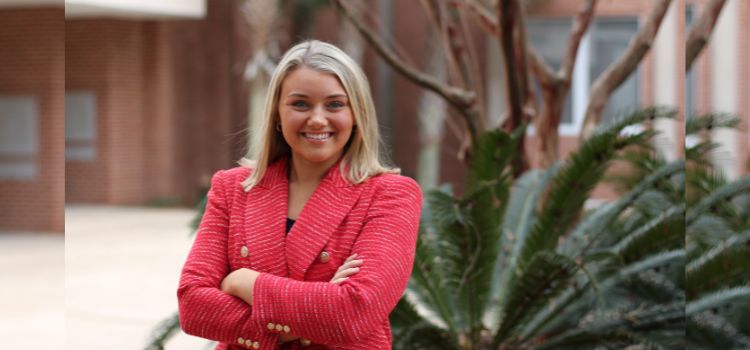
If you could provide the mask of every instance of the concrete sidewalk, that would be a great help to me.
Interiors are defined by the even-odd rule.
[[[3,349],[33,349],[62,346],[65,338],[64,299],[64,239],[63,234],[23,232],[1,232],[0,237],[0,340]]]
[[[189,225],[195,211],[184,209],[165,209],[121,207],[68,206],[66,211],[65,264],[65,343],[68,350],[96,349],[127,350],[143,349],[153,328],[163,319],[172,315],[177,309],[176,292],[180,271],[192,243]],[[209,341],[186,335],[180,332],[167,343],[166,349],[204,349]],[[40,343],[32,340],[33,347],[38,348]]]

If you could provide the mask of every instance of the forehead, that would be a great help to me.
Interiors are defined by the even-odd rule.
[[[346,92],[339,80],[334,74],[319,71],[303,66],[292,71],[285,77],[282,83],[281,90],[282,97],[292,94],[302,94],[310,96],[327,96],[337,94],[346,95]]]

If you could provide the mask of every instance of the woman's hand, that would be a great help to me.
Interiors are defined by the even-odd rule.
[[[252,305],[253,297],[253,290],[255,282],[260,273],[250,269],[242,268],[231,272],[225,277],[221,283],[220,289],[226,293],[232,295],[241,299],[250,305]]]
[[[363,260],[356,260],[357,255],[356,253],[347,258],[346,260],[339,268],[333,277],[330,282],[334,284],[339,284],[345,280],[350,276],[355,274],[359,272],[359,266],[363,265]]]

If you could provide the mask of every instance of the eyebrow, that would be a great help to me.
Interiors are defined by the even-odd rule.
[[[308,98],[309,96],[305,94],[301,93],[291,93],[286,97],[295,97]],[[348,97],[344,94],[333,94],[328,96],[327,95],[326,99],[337,98],[341,97],[346,98]]]

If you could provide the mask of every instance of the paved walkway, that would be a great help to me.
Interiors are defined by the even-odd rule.
[[[0,338],[5,349],[37,349],[41,347],[59,347],[64,343],[67,350],[103,349],[120,350],[140,350],[147,344],[151,330],[162,320],[177,310],[176,292],[180,270],[192,242],[188,225],[193,216],[193,210],[120,207],[71,206],[66,208],[66,233],[63,244],[63,235],[45,234],[0,234],[0,269],[3,287],[0,292]],[[167,344],[166,350],[180,350],[205,349],[209,341],[178,332]]]

